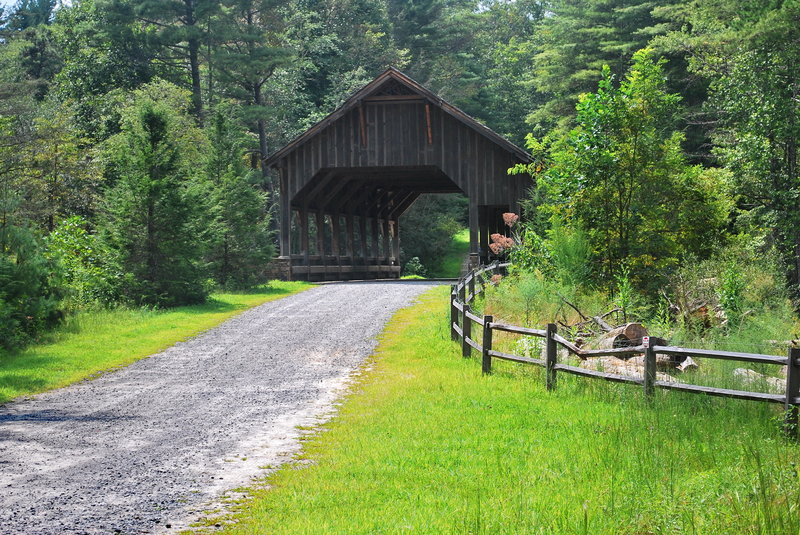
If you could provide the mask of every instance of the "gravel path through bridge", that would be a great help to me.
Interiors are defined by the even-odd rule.
[[[315,424],[327,415],[346,381],[375,348],[376,338],[391,315],[435,283],[400,281],[328,284],[250,310],[213,329],[127,367],[86,382],[0,406],[0,534],[109,534],[162,533],[184,527],[231,489],[248,484],[254,476],[265,474],[261,468],[285,462],[298,447],[298,425]]]

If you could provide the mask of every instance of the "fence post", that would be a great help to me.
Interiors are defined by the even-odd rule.
[[[644,394],[646,398],[651,399],[654,395],[656,375],[656,354],[650,343],[648,343],[645,352],[645,367],[643,381]]]
[[[555,324],[549,323],[546,328],[546,386],[547,390],[555,390],[557,383],[556,369],[555,367],[557,363],[557,344],[553,337],[557,333],[557,328]]]
[[[795,347],[791,347],[788,352],[788,358],[786,388],[784,431],[791,437],[796,439],[798,436],[798,405],[796,400],[800,395],[800,348]]]
[[[473,270],[470,275],[469,284],[468,282],[469,287],[470,303],[475,297],[475,271]]]
[[[467,341],[467,337],[471,338],[471,330],[472,322],[467,316],[468,311],[471,312],[470,307],[465,303],[464,305],[462,319],[462,330],[463,334],[462,345],[462,356],[465,358],[469,358],[471,355],[471,347]]]
[[[458,295],[462,304],[466,305],[467,304],[466,295],[466,283],[464,283],[458,291]]]
[[[485,375],[491,373],[491,365],[492,367],[490,352],[492,348],[492,334],[491,323],[493,320],[493,316],[484,316],[483,338],[482,349],[482,371]]]
[[[451,338],[454,342],[458,340],[458,335],[456,330],[454,326],[458,321],[458,310],[455,305],[455,301],[457,298],[456,285],[451,285],[450,304],[450,326]]]

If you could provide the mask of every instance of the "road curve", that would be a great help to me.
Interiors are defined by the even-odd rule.
[[[393,312],[405,306],[434,283],[405,282],[333,283],[256,307],[196,337],[100,378],[0,406],[0,534],[123,534],[158,533],[179,528],[230,489],[246,484],[263,466],[277,464],[298,447],[296,425],[319,420],[330,408],[345,381],[374,349],[377,336]]]

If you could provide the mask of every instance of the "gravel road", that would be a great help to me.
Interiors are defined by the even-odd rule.
[[[406,305],[434,283],[404,282],[333,283],[254,308],[201,335],[97,379],[0,406],[0,534],[107,534],[163,533],[184,527],[229,491],[264,473],[263,466],[280,464],[298,449],[298,425],[317,423],[329,413],[345,382],[374,349],[376,338],[393,312]]]

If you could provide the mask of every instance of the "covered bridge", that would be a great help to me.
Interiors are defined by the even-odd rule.
[[[470,261],[486,260],[490,233],[502,230],[502,212],[519,211],[519,202],[531,180],[525,175],[509,176],[506,171],[516,164],[530,161],[527,153],[426,89],[396,69],[390,68],[353,95],[339,108],[270,157],[266,164],[278,171],[280,183],[280,265],[285,275],[295,279],[324,280],[399,277],[400,217],[423,193],[462,193],[469,198]]]

